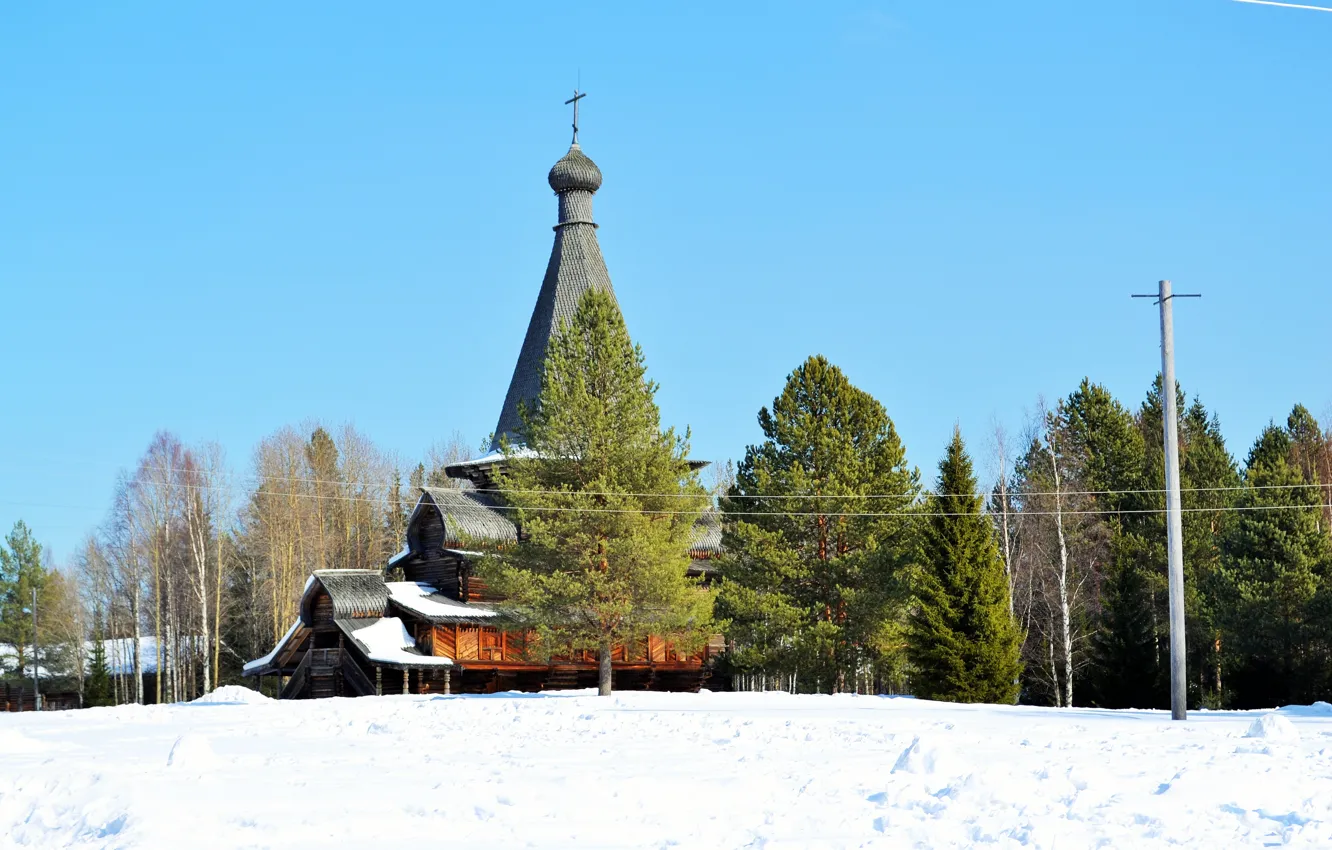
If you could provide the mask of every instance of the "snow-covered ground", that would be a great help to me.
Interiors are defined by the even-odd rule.
[[[1274,713],[1199,712],[1180,725],[1161,713],[964,706],[888,698],[728,694],[621,694],[604,700],[588,694],[368,698],[275,703],[236,687],[194,704],[0,715],[0,847],[196,848],[231,847],[428,847],[712,848],[975,847],[1332,846],[1332,705],[1290,708]]]

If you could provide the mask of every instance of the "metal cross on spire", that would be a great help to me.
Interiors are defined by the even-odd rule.
[[[565,101],[565,105],[573,104],[574,109],[573,116],[573,144],[578,144],[578,114],[579,108],[578,103],[582,98],[586,97],[586,93],[575,89],[573,97]]]

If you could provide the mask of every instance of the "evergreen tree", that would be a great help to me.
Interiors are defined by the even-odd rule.
[[[1103,386],[1085,379],[1060,407],[1066,451],[1078,454],[1079,486],[1090,492],[1090,508],[1100,512],[1095,520],[1105,549],[1100,613],[1091,642],[1091,661],[1087,683],[1093,704],[1109,707],[1158,707],[1168,701],[1166,667],[1158,656],[1158,631],[1167,627],[1168,619],[1155,616],[1153,585],[1164,587],[1164,573],[1152,569],[1155,547],[1149,516],[1142,512],[1150,506],[1146,442],[1132,414]]]
[[[101,609],[95,612],[95,624],[92,643],[92,657],[84,687],[83,703],[84,707],[111,706],[114,702],[112,683],[106,659]]]
[[[883,406],[822,356],[813,356],[790,374],[782,393],[758,417],[765,441],[747,448],[729,497],[723,500],[725,551],[717,612],[730,623],[729,635],[736,649],[731,659],[740,671],[787,678],[799,690],[837,691],[901,678],[902,616],[910,590],[905,578],[912,553],[912,528],[908,517],[919,491],[919,472],[907,467],[903,446]]]
[[[1225,703],[1223,671],[1223,636],[1221,625],[1225,594],[1221,573],[1221,544],[1236,516],[1232,510],[1241,481],[1238,469],[1226,446],[1217,417],[1208,414],[1201,402],[1196,399],[1183,416],[1181,466],[1183,520],[1186,623],[1191,702],[1219,707]]]
[[[1325,435],[1314,417],[1304,405],[1296,404],[1287,420],[1287,429],[1292,441],[1292,464],[1301,470],[1306,482],[1312,484],[1332,482],[1332,434]],[[1332,499],[1324,499],[1321,529],[1332,539]]]
[[[503,598],[506,615],[535,631],[549,653],[597,652],[602,695],[612,692],[612,649],[618,644],[629,646],[652,635],[671,639],[682,652],[698,647],[712,631],[710,593],[687,576],[694,523],[707,505],[707,496],[689,462],[687,438],[660,427],[655,384],[646,378],[643,353],[631,341],[612,296],[593,288],[584,294],[571,320],[563,323],[548,345],[538,404],[523,410],[519,436],[526,451],[517,452],[507,443],[501,448],[511,458],[499,481],[523,533],[519,544],[482,564],[482,575]]]
[[[1092,683],[1095,705],[1108,708],[1154,707],[1161,703],[1162,678],[1159,669],[1151,596],[1144,571],[1129,565],[1122,565],[1110,574],[1103,591],[1101,627],[1092,637],[1092,655],[1096,662],[1096,673]]]
[[[1010,612],[1008,584],[990,522],[982,512],[982,497],[976,493],[977,483],[960,432],[956,430],[941,465],[936,493],[927,501],[930,515],[922,543],[923,566],[917,591],[918,604],[914,612],[908,654],[913,666],[912,689],[917,696],[961,702],[1014,703],[1019,689],[1021,636]]]
[[[1222,563],[1227,595],[1221,610],[1228,641],[1230,683],[1236,707],[1253,708],[1308,701],[1316,696],[1325,676],[1326,654],[1319,650],[1317,624],[1311,621],[1332,560],[1327,537],[1319,530],[1321,502],[1316,484],[1305,481],[1304,473],[1290,462],[1293,442],[1287,431],[1270,424],[1252,448],[1245,469],[1245,487],[1237,503],[1240,510],[1223,544]]]
[[[24,608],[31,606],[34,589],[38,594],[40,607],[45,588],[47,571],[42,562],[42,548],[23,521],[18,520],[0,548],[0,641],[13,645],[16,652],[16,673],[21,676],[29,661],[28,655],[35,642],[31,617],[24,613]]]
[[[1182,493],[1186,647],[1190,704],[1222,705],[1221,647],[1224,641],[1217,615],[1222,603],[1219,579],[1221,541],[1234,515],[1231,511],[1241,479],[1227,448],[1217,419],[1208,413],[1200,399],[1186,405],[1184,391],[1177,386],[1177,408],[1180,412],[1180,476]],[[1161,378],[1158,374],[1140,410],[1139,425],[1147,445],[1145,487],[1149,489],[1144,506],[1152,512],[1142,515],[1137,524],[1146,557],[1158,661],[1163,689],[1168,687],[1169,609],[1167,582],[1165,471]]]

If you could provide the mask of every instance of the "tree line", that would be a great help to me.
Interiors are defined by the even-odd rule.
[[[812,692],[907,693],[940,699],[1120,708],[1168,706],[1168,629],[1161,381],[1133,408],[1090,379],[1036,412],[1016,436],[996,428],[982,476],[957,428],[928,484],[913,464],[886,408],[821,355],[802,362],[758,418],[760,437],[709,494],[689,456],[689,435],[662,426],[642,351],[632,344],[613,300],[593,291],[550,343],[539,400],[522,410],[521,453],[498,478],[499,494],[523,531],[520,545],[483,560],[482,575],[506,597],[507,615],[533,631],[537,652],[597,652],[608,692],[611,646],[658,634],[687,649],[720,630],[729,646],[717,675],[740,687]],[[91,702],[177,701],[238,678],[242,662],[266,653],[292,622],[304,580],[316,568],[382,568],[399,545],[420,486],[450,486],[442,468],[469,453],[458,437],[407,466],[349,426],[335,433],[312,424],[279,430],[255,448],[247,477],[232,478],[217,446],[187,446],[163,432],[116,486],[107,520],[66,570],[53,571],[21,523],[0,548],[1,640],[17,648],[9,676],[25,667],[24,599],[37,588],[51,644]],[[1249,707],[1312,701],[1332,689],[1332,437],[1302,405],[1263,430],[1240,464],[1230,452],[1215,414],[1178,388],[1191,705]],[[689,578],[692,528],[706,511],[722,522],[723,553],[706,579]]]
[[[421,486],[447,485],[443,466],[471,455],[459,434],[430,448],[417,464],[404,464],[349,425],[333,431],[315,422],[276,430],[254,449],[248,474],[232,473],[218,445],[188,446],[168,431],[156,434],[134,467],[118,476],[105,522],[85,539],[70,562],[57,569],[24,522],[18,522],[0,549],[0,643],[10,650],[0,656],[0,677],[19,688],[30,685],[34,641],[29,610],[32,590],[38,589],[38,647],[46,689],[79,690],[87,705],[187,700],[222,684],[238,682],[244,662],[266,653],[294,620],[301,588],[312,570],[328,568],[380,568],[401,545],[408,515]]]
[[[933,490],[924,491],[885,409],[822,357],[812,357],[793,372],[780,396],[757,417],[766,440],[749,448],[722,509],[727,519],[726,555],[717,611],[729,620],[730,660],[745,681],[792,690],[899,692],[963,701],[1162,708],[1169,706],[1168,619],[1162,407],[1160,377],[1134,410],[1089,379],[1052,405],[1043,403],[1016,439],[997,428],[991,453],[996,473],[989,485],[979,485],[960,433],[947,446]],[[1303,405],[1263,430],[1241,464],[1233,460],[1215,414],[1178,388],[1191,705],[1247,708],[1308,701],[1326,696],[1332,686],[1332,439]]]

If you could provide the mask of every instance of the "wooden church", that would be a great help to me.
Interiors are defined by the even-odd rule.
[[[597,679],[596,654],[541,660],[526,653],[526,632],[507,623],[484,584],[474,576],[474,566],[483,551],[518,542],[517,528],[488,492],[507,459],[500,449],[501,439],[516,440],[520,404],[537,399],[547,343],[563,319],[571,317],[583,293],[592,287],[614,294],[598,243],[591,202],[603,179],[598,166],[579,148],[576,111],[572,148],[551,169],[547,178],[559,201],[552,252],[498,421],[489,454],[445,469],[457,488],[425,488],[410,517],[403,549],[380,570],[320,570],[311,575],[301,596],[298,619],[268,654],[245,665],[244,676],[280,676],[282,699],[398,693],[473,693],[515,689],[529,691],[594,686]],[[719,636],[700,652],[685,655],[657,638],[613,649],[614,686],[618,689],[699,690],[722,646]],[[716,516],[704,516],[695,528],[691,573],[707,576],[709,560],[720,553],[721,529]],[[402,581],[388,581],[385,572],[401,572]]]

